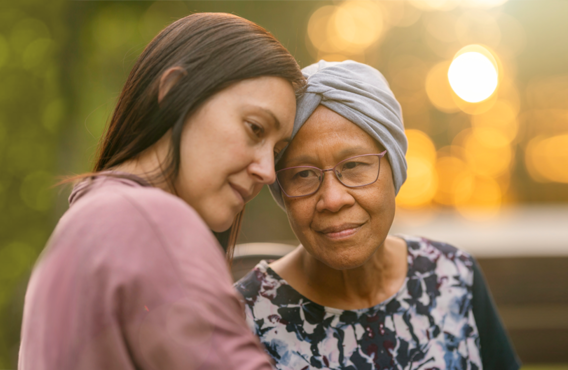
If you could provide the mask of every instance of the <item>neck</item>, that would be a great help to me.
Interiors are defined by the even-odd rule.
[[[124,172],[132,174],[142,178],[150,183],[152,186],[160,188],[168,192],[173,193],[172,189],[168,183],[164,178],[163,164],[166,160],[170,136],[166,134],[152,146],[147,149],[134,158],[126,161],[118,165],[111,168],[111,170]]]
[[[282,276],[298,291],[315,302],[325,306],[349,310],[366,308],[374,306],[384,301],[396,293],[403,284],[407,274],[407,256],[406,243],[400,238],[388,237],[385,241],[363,265],[353,269],[345,270],[337,270],[329,267],[313,257],[301,246],[291,254],[292,258],[286,265],[273,264],[275,269]]]

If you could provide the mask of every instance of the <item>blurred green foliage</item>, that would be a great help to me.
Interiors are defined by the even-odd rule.
[[[32,266],[46,241],[54,224],[53,208],[55,199],[54,176],[57,172],[58,140],[58,130],[66,114],[65,99],[61,87],[60,43],[55,40],[64,40],[67,31],[61,24],[63,2],[57,0],[47,3],[38,1],[0,2],[0,162],[2,166],[0,173],[0,262],[0,368],[10,368],[15,366],[18,343],[22,302],[28,276]]]

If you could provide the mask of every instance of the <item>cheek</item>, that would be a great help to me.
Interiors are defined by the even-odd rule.
[[[222,135],[217,134],[213,140],[207,140],[208,136],[201,132],[182,141],[182,147],[180,151],[180,174],[183,174],[185,182],[203,190],[217,190],[226,180],[229,175],[243,169],[246,165],[247,161],[247,151],[242,139],[234,134],[226,133]]]
[[[310,206],[306,200],[285,200],[284,201],[290,225],[297,236],[299,238],[308,231],[312,219],[315,206]]]
[[[394,191],[388,187],[380,186],[382,184],[377,184],[377,186],[370,192],[363,197],[360,196],[359,203],[371,217],[373,228],[380,232],[388,232],[393,221],[396,205]]]

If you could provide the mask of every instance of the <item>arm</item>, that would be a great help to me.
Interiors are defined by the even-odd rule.
[[[184,204],[180,207],[164,207],[163,198],[159,207],[151,207],[151,212],[141,209],[155,235],[150,247],[152,254],[145,256],[145,268],[138,270],[139,276],[132,282],[134,295],[130,297],[129,302],[138,302],[132,308],[133,315],[139,314],[143,315],[134,331],[129,331],[129,343],[137,363],[142,369],[161,369],[184,370],[196,368],[219,369],[272,369],[269,360],[256,338],[250,331],[245,323],[243,306],[233,288],[229,272],[221,249],[213,236],[196,213]]]
[[[481,345],[481,356],[484,370],[516,370],[520,368],[521,364],[517,356],[504,328],[493,300],[477,261],[473,260],[473,268],[474,272],[472,293],[473,295],[473,312],[478,329]]]

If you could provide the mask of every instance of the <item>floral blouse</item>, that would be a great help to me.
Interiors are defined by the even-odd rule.
[[[396,369],[482,369],[479,332],[472,308],[472,291],[474,276],[474,260],[470,255],[450,245],[419,238],[405,237],[408,248],[408,273],[404,283],[396,294],[374,307],[357,310],[344,310],[322,306],[301,295],[262,261],[247,275],[236,284],[236,288],[245,299],[247,322],[274,360],[278,369]],[[518,364],[511,363],[510,369],[518,368]],[[512,358],[516,357],[511,347]]]

